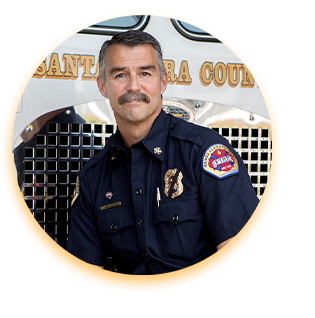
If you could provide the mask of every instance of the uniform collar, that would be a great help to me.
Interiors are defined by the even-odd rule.
[[[164,161],[164,158],[166,139],[169,132],[170,120],[169,116],[166,115],[162,110],[155,120],[152,126],[150,131],[146,137],[134,145],[135,146],[142,143],[150,153],[161,161]],[[106,152],[111,150],[111,156],[113,157],[117,151],[126,151],[124,143],[120,133],[117,128],[117,132],[113,136],[113,138],[109,140],[107,146],[105,144]]]
[[[170,120],[169,115],[168,117],[162,109],[160,113],[156,118],[148,135],[143,139],[139,143],[143,144],[151,154],[161,161],[164,161],[165,147],[167,136],[169,132]]]

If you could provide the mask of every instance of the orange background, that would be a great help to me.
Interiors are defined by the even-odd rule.
[[[0,238],[1,246],[1,278],[0,293],[69,293],[73,294],[80,293],[168,293],[211,294],[256,293],[277,294],[283,292],[283,107],[283,11],[136,11],[0,11],[1,35],[0,59],[1,63],[1,102],[2,106],[1,167],[2,174],[0,186],[2,210]],[[34,71],[44,58],[65,39],[87,26],[100,21],[128,14],[153,14],[171,17],[186,21],[203,29],[216,36],[231,48],[247,66],[258,83],[267,104],[272,124],[273,152],[273,162],[268,185],[258,208],[249,222],[236,238],[223,249],[205,261],[186,269],[174,273],[151,276],[132,276],[112,273],[95,268],[77,259],[60,248],[39,226],[24,203],[15,178],[11,150],[13,125],[17,107],[23,91]]]

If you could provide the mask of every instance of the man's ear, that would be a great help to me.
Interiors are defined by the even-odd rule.
[[[163,94],[166,89],[168,81],[168,76],[167,72],[164,72],[161,85],[161,94]]]
[[[105,83],[98,75],[97,79],[97,83],[99,90],[103,97],[108,98],[108,95],[106,89]]]

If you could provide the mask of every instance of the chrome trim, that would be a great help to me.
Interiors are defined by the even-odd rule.
[[[181,24],[179,20],[171,19],[171,21],[176,30],[183,36],[191,40],[197,41],[210,42],[216,42],[221,43],[221,41],[209,34],[196,33],[188,30]]]
[[[195,115],[193,111],[187,106],[185,104],[178,101],[170,100],[163,100],[162,104],[162,108],[166,113],[170,113],[171,114],[175,117],[178,117],[190,122],[194,122],[195,118]],[[187,116],[179,113],[185,112]],[[178,110],[179,110],[179,112],[175,111]]]
[[[123,27],[113,27],[99,26],[93,25],[89,27],[78,32],[79,33],[97,34],[112,35],[130,30],[143,30],[147,25],[150,19],[150,15],[143,15],[138,23],[133,26],[127,28]]]

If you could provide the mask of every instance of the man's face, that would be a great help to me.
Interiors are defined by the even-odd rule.
[[[149,43],[131,48],[120,45],[113,45],[108,49],[105,60],[105,82],[99,78],[97,80],[98,87],[102,95],[109,100],[115,116],[117,123],[128,124],[128,123],[139,124],[144,121],[149,120],[153,121],[159,113],[162,105],[161,94],[165,91],[167,84],[167,72],[161,80],[156,55],[153,47]]]

